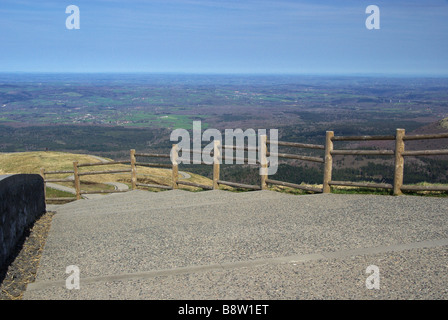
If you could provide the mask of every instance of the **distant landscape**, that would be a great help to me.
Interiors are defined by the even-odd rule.
[[[447,132],[448,102],[448,78],[419,78],[367,76],[314,76],[143,74],[10,74],[2,73],[0,77],[0,152],[57,151],[92,154],[117,159],[127,158],[130,150],[168,152],[172,142],[168,139],[172,130],[178,128],[191,129],[193,121],[200,120],[203,128],[232,129],[279,129],[279,140],[323,144],[326,130],[333,130],[336,135],[391,135],[398,128],[405,128],[407,133]],[[339,180],[392,182],[393,163],[380,157],[343,157],[335,159],[334,179]],[[422,157],[408,162],[405,168],[406,183],[430,182],[435,183],[446,183],[448,175],[448,161],[446,157]],[[282,162],[275,179],[297,183],[322,183],[322,168],[318,165],[311,165],[292,160]],[[226,178],[252,183],[259,178],[255,170],[241,165],[223,166],[222,173]],[[203,166],[188,166],[188,170],[210,177],[211,169]],[[432,141],[431,148],[448,148],[448,140]],[[362,148],[394,147],[389,145],[365,143]],[[304,150],[300,154],[323,154]],[[295,153],[299,150],[288,150]]]

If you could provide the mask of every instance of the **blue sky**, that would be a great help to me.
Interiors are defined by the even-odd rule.
[[[361,74],[374,73],[399,74],[448,75],[448,0],[412,0],[404,1],[324,0],[304,1],[282,0],[134,0],[123,1],[113,0],[41,0],[0,0],[0,72],[146,72],[324,74]],[[373,4],[380,8],[380,30],[369,30],[365,27],[366,7]],[[80,30],[68,30],[65,25],[67,6],[73,4],[80,8]]]

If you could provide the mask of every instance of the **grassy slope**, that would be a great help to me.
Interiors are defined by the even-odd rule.
[[[40,169],[43,168],[48,171],[73,170],[73,162],[78,160],[78,163],[94,163],[100,161],[92,156],[84,154],[78,154],[59,152],[21,152],[19,153],[4,153],[0,154],[0,174],[23,173],[31,173],[40,174]],[[171,185],[171,170],[154,168],[138,167],[137,170],[139,182],[158,183]],[[101,184],[107,182],[121,182],[130,185],[130,174],[126,173],[122,174],[109,174],[86,176],[81,177],[81,181]],[[111,165],[80,168],[80,172],[95,171],[100,171],[118,169],[129,169],[130,165]],[[195,174],[191,174],[189,181],[207,185],[213,184],[210,179]],[[65,178],[71,174],[67,174],[55,175],[48,176],[48,178]],[[196,188],[185,186],[185,189],[195,190]],[[72,186],[72,183],[59,183],[63,185]]]

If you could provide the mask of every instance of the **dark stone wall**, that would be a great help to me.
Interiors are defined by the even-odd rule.
[[[46,211],[44,191],[44,183],[42,177],[36,174],[18,174],[14,175],[0,175],[0,270],[10,257],[19,241],[29,227]]]

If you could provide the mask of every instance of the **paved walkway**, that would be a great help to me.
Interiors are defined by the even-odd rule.
[[[354,195],[341,195],[329,194],[298,196],[266,191],[236,193],[225,191],[192,192],[176,190],[155,193],[139,190],[116,194],[94,200],[81,200],[57,207],[35,282],[29,284],[23,299],[448,299],[448,199],[431,197]],[[80,290],[66,288],[66,267],[76,265],[80,271]],[[367,289],[366,280],[371,274],[365,271],[370,266],[376,266],[379,273],[379,289]]]

